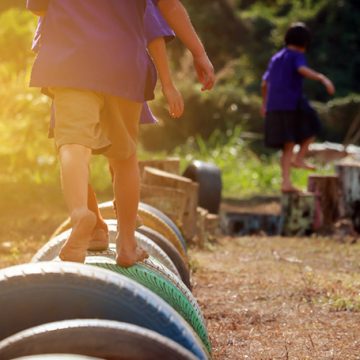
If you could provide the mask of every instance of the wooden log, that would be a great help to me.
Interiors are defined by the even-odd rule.
[[[178,175],[180,174],[180,160],[181,159],[173,157],[175,158],[170,158],[159,160],[149,160],[139,161],[139,166],[141,177],[146,166],[154,168]]]
[[[316,197],[315,203],[314,226],[314,230],[319,231],[328,231],[333,228],[333,224],[340,218],[340,205],[341,191],[339,181],[339,177],[336,175],[310,175],[308,179],[308,191],[314,193]]]
[[[342,194],[342,198],[343,216],[351,218],[353,222],[356,231],[360,233],[360,162],[353,160],[336,164],[335,167],[336,172],[339,176],[340,186]]]
[[[163,212],[168,216],[175,222],[178,227],[182,227],[182,223],[184,216],[186,204],[186,195],[184,191],[172,188],[156,186],[153,185],[141,184],[141,190],[140,197],[141,201],[152,206],[153,206]]]
[[[198,203],[198,184],[194,183],[190,179],[153,168],[145,167],[143,173],[143,178],[142,180],[143,184],[148,185],[157,186],[165,188],[170,188],[183,191],[185,194],[185,209],[181,228],[185,237],[189,242],[196,234],[196,210]]]
[[[283,194],[281,198],[281,204],[282,208],[280,220],[280,234],[287,236],[302,236],[310,234],[313,230],[315,203],[316,196],[312,193],[291,193],[287,194]]]

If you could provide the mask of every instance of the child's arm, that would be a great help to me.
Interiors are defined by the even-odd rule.
[[[335,88],[331,80],[324,75],[313,70],[305,66],[300,66],[302,67],[298,68],[298,72],[303,76],[312,80],[319,81],[323,84],[329,94],[332,95],[335,93]]]
[[[264,117],[266,113],[266,107],[267,91],[268,87],[267,82],[265,79],[263,79],[261,85],[262,103],[261,111],[261,115]]]
[[[148,45],[148,49],[157,69],[162,87],[162,91],[168,102],[170,115],[175,118],[181,117],[184,109],[184,104],[183,99],[181,93],[177,89],[174,84],[171,77],[169,65],[167,58],[166,48],[165,41],[163,37],[158,37],[150,42]]]
[[[208,90],[213,87],[215,80],[214,69],[207,55],[203,45],[192,25],[191,21],[186,10],[179,0],[158,0],[158,5],[160,10],[170,26],[174,30],[176,34],[193,55],[194,64],[199,80],[203,85],[202,90]]]

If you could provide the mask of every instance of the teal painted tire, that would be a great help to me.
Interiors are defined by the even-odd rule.
[[[49,359],[46,355],[38,355],[53,353],[52,359],[58,360],[65,359],[111,359],[126,360],[130,359],[145,360],[165,359],[184,360],[197,360],[194,355],[175,342],[155,332],[133,325],[114,321],[90,319],[68,320],[45,324],[28,329],[16,334],[0,342],[0,359],[9,360],[15,357],[34,355],[38,358]]]
[[[113,320],[128,323],[149,329],[171,339],[187,349],[200,359],[208,360],[209,356],[200,339],[184,319],[170,306],[158,296],[141,285],[124,276],[110,271],[81,264],[62,262],[48,262],[20,265],[5,269],[0,271],[0,324],[7,324],[0,327],[0,336],[1,340],[20,331],[46,323],[64,320],[95,318],[93,319]]]
[[[165,252],[170,258],[176,267],[184,284],[191,290],[190,273],[189,269],[187,265],[180,254],[172,243],[166,239],[163,235],[156,231],[150,228],[145,226],[141,226],[136,230],[146,236],[162,248]]]
[[[209,352],[211,352],[211,346],[206,327],[205,322],[200,309],[195,299],[189,291],[185,295],[183,290],[187,289],[184,284],[181,290],[177,285],[181,282],[175,283],[162,273],[156,269],[156,265],[150,264],[151,260],[146,263],[140,263],[128,268],[119,267],[114,260],[103,256],[88,256],[86,259],[86,264],[93,265],[121,274],[141,284],[159,296],[171,306],[191,325]]]

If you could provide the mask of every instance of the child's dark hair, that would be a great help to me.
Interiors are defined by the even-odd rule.
[[[309,30],[305,24],[300,22],[299,22],[292,24],[288,30],[287,31],[285,37],[285,44],[288,45],[292,45],[306,48],[310,46],[311,35]]]

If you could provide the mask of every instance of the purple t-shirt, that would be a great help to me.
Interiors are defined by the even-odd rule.
[[[160,13],[152,0],[147,0],[146,5],[146,9],[144,17],[144,29],[147,44],[156,38],[163,37],[168,41],[174,39],[174,33]],[[46,23],[46,19],[40,17],[33,41],[32,49],[36,52],[39,52],[42,42],[42,34],[45,21]],[[144,124],[147,123],[153,123],[157,121],[146,103],[145,102],[142,110],[140,122]],[[148,79],[151,87],[155,87],[157,76],[154,68],[151,63],[149,67],[150,75],[150,79]],[[39,3],[37,8],[32,7],[31,10],[43,10],[47,9],[46,1],[41,1],[41,7]],[[28,0],[28,5],[34,1]]]
[[[267,81],[268,88],[266,106],[266,111],[288,111],[295,110],[299,107],[299,102],[302,96],[303,86],[303,77],[298,71],[299,67],[306,66],[306,60],[304,54],[300,52],[286,48],[284,48],[275,54],[270,61],[267,70],[263,76],[263,80]]]
[[[143,20],[146,4],[146,0],[53,0],[49,1],[39,0],[27,0],[27,7],[32,10],[47,10],[46,16],[42,29],[41,45],[33,67],[30,85],[40,87],[59,86],[88,89],[126,98],[135,101],[142,102],[153,97],[152,65],[147,54]]]

